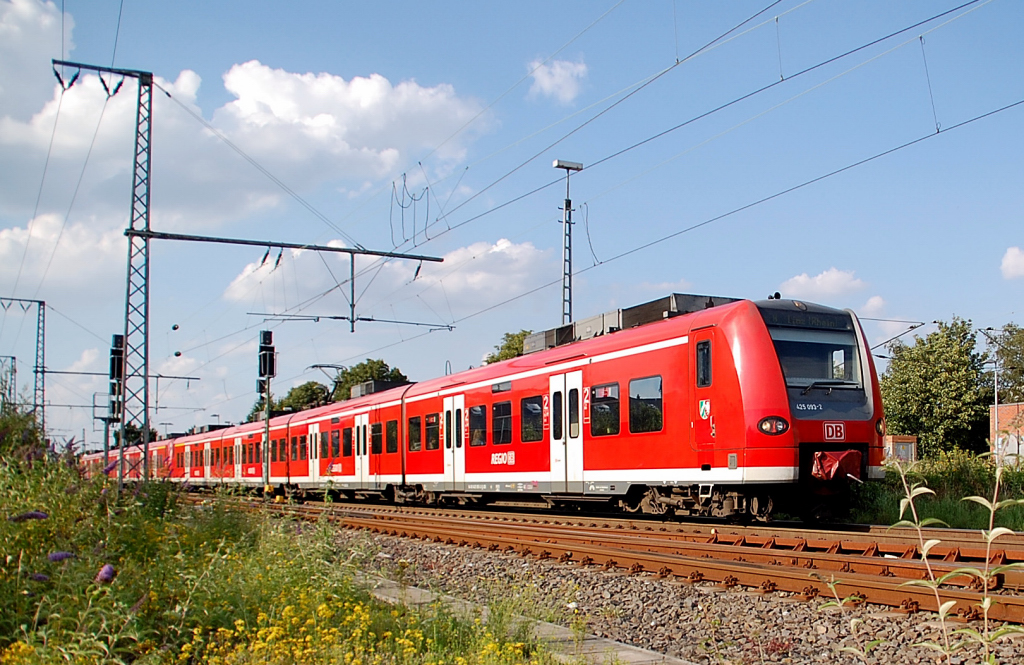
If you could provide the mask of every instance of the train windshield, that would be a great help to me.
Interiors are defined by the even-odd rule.
[[[782,327],[768,327],[789,388],[803,387],[808,391],[816,388],[829,389],[864,389],[855,333],[851,330],[822,330]]]

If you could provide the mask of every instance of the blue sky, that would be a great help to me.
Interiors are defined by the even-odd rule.
[[[735,1],[641,0],[543,3],[133,2],[109,0],[55,3],[0,0],[0,294],[48,301],[47,365],[50,370],[105,371],[110,334],[121,331],[135,94],[131,81],[107,102],[96,77],[86,75],[61,97],[48,61],[63,54],[71,60],[154,71],[169,95],[154,94],[153,227],[157,230],[326,244],[348,242],[446,257],[415,277],[415,263],[359,264],[359,314],[455,326],[451,333],[363,322],[352,335],[345,322],[266,323],[252,312],[345,315],[348,304],[336,285],[348,272],[340,257],[287,252],[260,265],[265,249],[154,243],[152,250],[152,371],[201,377],[200,382],[160,382],[160,410],[151,418],[161,431],[243,418],[252,404],[257,330],[272,326],[280,350],[278,391],[323,375],[308,366],[381,357],[417,380],[478,364],[506,330],[550,328],[560,322],[561,183],[527,194],[557,179],[553,158],[583,162],[588,168],[573,177],[576,318],[682,291],[761,299],[771,292],[853,309],[864,317],[928,322],[966,316],[982,327],[1018,321],[1024,270],[1021,230],[1022,106],[956,126],[1024,99],[1023,6],[1010,0],[979,1],[806,73],[800,72],[960,5],[956,2]],[[12,308],[0,320],[0,355],[18,356],[19,385],[30,385],[35,320]],[[52,405],[86,405],[106,386],[102,378],[51,375],[46,389]],[[54,434],[100,441],[88,409],[53,406],[47,415]],[[617,259],[618,255],[918,139],[918,143]],[[188,108],[331,220],[323,223],[188,114]],[[771,84],[770,88],[615,157],[622,150]],[[867,322],[875,343],[907,329],[905,323]],[[404,184],[419,203],[405,210],[405,230],[392,194]]]

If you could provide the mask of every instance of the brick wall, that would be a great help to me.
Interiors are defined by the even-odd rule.
[[[1021,455],[1021,441],[1024,436],[1024,403],[999,404],[998,423],[998,440],[1002,447],[1002,451],[1013,458]],[[990,442],[997,442],[996,421],[996,406],[990,406],[990,431],[989,438]],[[993,452],[1001,452],[996,447]]]

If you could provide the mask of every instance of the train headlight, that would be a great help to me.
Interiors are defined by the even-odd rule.
[[[876,431],[879,435],[884,436],[886,432],[886,424],[884,418],[879,418],[876,422],[875,427]]]
[[[769,435],[779,435],[788,431],[790,427],[788,421],[781,417],[777,416],[768,416],[759,421],[758,428],[762,433]]]

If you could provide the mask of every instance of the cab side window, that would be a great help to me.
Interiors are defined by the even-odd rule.
[[[696,348],[697,376],[697,387],[709,387],[712,383],[711,344],[710,340],[705,340],[697,343]]]

